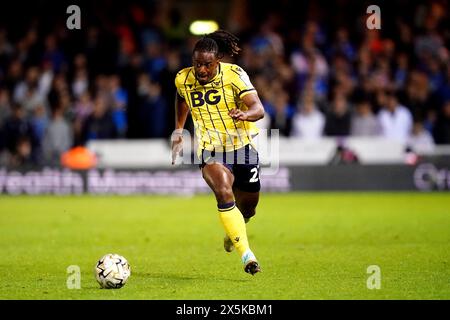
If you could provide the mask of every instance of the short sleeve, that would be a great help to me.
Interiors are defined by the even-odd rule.
[[[234,87],[236,90],[240,98],[248,94],[256,91],[248,75],[243,69],[238,66],[233,66],[231,70],[233,74],[233,81]]]
[[[176,86],[177,93],[181,98],[185,99],[184,92],[183,94],[182,86],[180,81],[180,77],[181,73],[180,71],[175,78],[175,88]]]

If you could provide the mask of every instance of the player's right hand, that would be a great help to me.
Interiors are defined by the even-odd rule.
[[[178,156],[180,155],[183,147],[183,136],[174,134],[173,136],[172,134],[172,165],[174,165]]]

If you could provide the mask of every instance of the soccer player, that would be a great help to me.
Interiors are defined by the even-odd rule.
[[[182,133],[189,111],[193,120],[198,142],[197,154],[201,162],[200,166],[203,178],[214,193],[217,203],[219,217],[225,230],[224,247],[227,252],[231,252],[235,247],[240,256],[246,272],[252,275],[261,271],[259,264],[249,245],[246,230],[246,223],[254,215],[259,198],[260,188],[258,154],[251,139],[258,131],[254,122],[264,117],[264,108],[246,72],[237,65],[220,61],[226,54],[233,56],[239,53],[238,38],[225,30],[219,30],[202,37],[195,45],[192,58],[193,66],[179,71],[174,81],[177,89],[175,124],[175,131],[172,137],[172,165],[182,148]]]

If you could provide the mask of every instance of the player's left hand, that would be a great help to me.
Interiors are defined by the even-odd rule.
[[[246,121],[248,118],[247,114],[241,110],[236,108],[233,109],[229,111],[229,116],[234,119],[244,121]]]

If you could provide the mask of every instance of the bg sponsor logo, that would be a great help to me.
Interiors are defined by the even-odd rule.
[[[210,105],[216,105],[220,102],[221,98],[220,94],[219,94],[218,90],[213,89],[205,92],[204,96],[203,94],[204,93],[195,91],[190,93],[190,95],[192,103],[192,107],[198,107],[202,106],[206,103]]]

